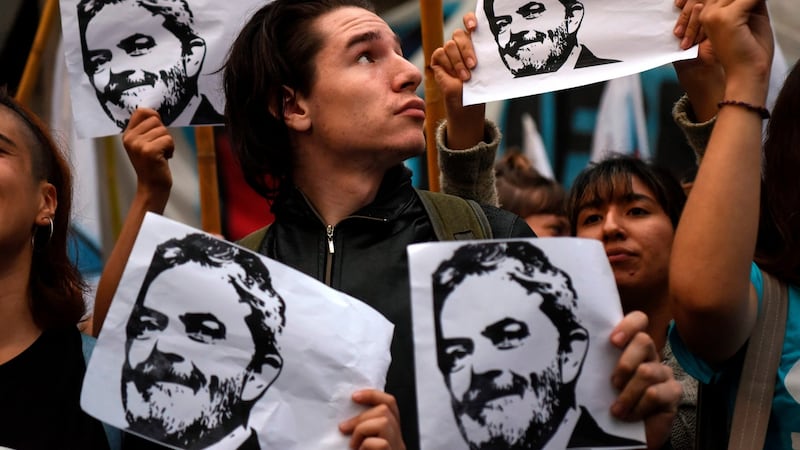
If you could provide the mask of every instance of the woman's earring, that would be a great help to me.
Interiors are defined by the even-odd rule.
[[[48,216],[47,217],[47,218],[49,222],[49,231],[48,244],[52,238],[54,231],[54,222],[52,218]]]

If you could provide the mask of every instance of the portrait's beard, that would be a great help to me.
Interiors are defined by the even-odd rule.
[[[189,91],[189,84],[183,66],[180,62],[168,70],[155,73],[140,71],[141,76],[135,78],[130,75],[122,74],[110,74],[109,83],[103,91],[96,91],[98,99],[109,117],[122,129],[126,128],[131,115],[137,107],[149,105],[158,112],[165,125],[170,125],[182,111],[195,93]]]
[[[544,32],[534,30],[530,31],[523,36],[512,37],[510,42],[500,49],[501,56],[506,66],[515,77],[519,77],[554,72],[560,69],[569,56],[572,47],[575,43],[570,41],[565,24],[561,24],[558,28]]]
[[[510,450],[533,449],[542,449],[558,428],[571,404],[562,398],[563,387],[557,359],[542,372],[531,374],[529,379],[513,373],[511,383],[500,386],[489,377],[474,375],[469,389],[460,400],[452,398],[453,409],[460,431],[472,450],[506,449]]]
[[[195,366],[190,374],[176,373],[168,362],[164,363],[163,358],[152,355],[132,369],[126,360],[123,368],[121,382],[123,405],[130,430],[158,439],[165,443],[183,448],[204,447],[220,440],[229,434],[237,423],[241,423],[243,419],[240,396],[245,377],[244,373],[222,380],[213,375],[207,383],[205,377]]]

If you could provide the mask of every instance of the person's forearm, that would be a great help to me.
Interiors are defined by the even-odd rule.
[[[724,72],[720,66],[696,68],[684,70],[676,70],[680,85],[683,87],[688,97],[697,122],[707,122],[716,116],[718,110],[717,103],[722,100],[725,90],[725,77]]]
[[[445,142],[448,148],[455,150],[461,150],[472,148],[484,139],[484,130],[485,104],[472,105],[472,106],[456,108],[447,108],[447,125],[445,129]]]
[[[94,305],[93,319],[93,333],[96,337],[100,331],[123,273],[142,223],[147,212],[162,214],[166,206],[169,196],[169,191],[163,192],[153,192],[140,188],[137,192],[131,205],[120,233],[106,263],[98,284]]]
[[[749,272],[754,253],[758,227],[761,174],[761,134],[762,120],[758,113],[740,106],[723,106],[719,112],[717,121],[693,187],[681,217],[672,248],[670,271],[670,292],[673,300],[672,307],[679,333],[690,349],[709,362],[720,362],[733,355],[748,337],[755,316],[750,294]],[[733,79],[726,87],[726,97],[756,105],[764,105],[766,88],[754,88],[752,82],[740,83]],[[721,334],[717,331],[721,329],[729,331]]]

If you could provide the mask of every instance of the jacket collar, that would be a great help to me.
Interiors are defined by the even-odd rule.
[[[402,164],[388,170],[384,176],[374,201],[350,215],[346,219],[356,217],[378,219],[385,221],[391,221],[400,216],[413,202],[416,196],[411,180],[411,171]],[[286,220],[315,220],[322,223],[319,215],[314,207],[298,187],[291,186],[281,192],[275,200],[272,209],[277,221]]]

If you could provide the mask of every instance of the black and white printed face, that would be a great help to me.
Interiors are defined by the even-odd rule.
[[[445,355],[445,370],[457,420],[465,438],[473,448],[530,448],[531,441],[539,440],[560,423],[561,417],[555,417],[552,410],[562,388],[559,361],[559,332],[549,317],[541,311],[542,296],[525,288],[514,279],[518,262],[510,261],[489,273],[467,276],[445,300],[441,315],[442,347],[439,352]],[[492,304],[492,308],[486,308],[487,301]],[[474,311],[483,311],[480,315],[475,316]]]
[[[573,45],[567,39],[570,32],[568,28],[567,11],[564,5],[558,0],[518,1],[488,0],[492,5],[493,17],[488,17],[503,61],[514,76],[524,76],[557,71],[569,55]]]
[[[88,24],[85,35],[87,49],[86,60],[87,71],[101,104],[108,114],[121,128],[125,126],[133,111],[141,105],[147,105],[158,111],[166,124],[170,123],[180,112],[188,101],[187,94],[187,70],[184,59],[185,50],[182,41],[174,34],[163,27],[164,17],[153,13],[131,1],[106,5]]]
[[[158,275],[149,288],[143,305],[134,309],[128,325],[129,334],[134,329],[133,335],[129,337],[126,367],[123,371],[123,394],[127,416],[132,429],[146,425],[149,433],[154,429],[160,429],[168,443],[174,437],[179,442],[189,442],[191,437],[184,434],[191,433],[200,424],[207,429],[212,429],[219,424],[238,402],[245,381],[247,365],[255,355],[256,348],[245,319],[253,313],[248,304],[241,301],[233,280],[238,278],[242,269],[232,264],[219,268],[204,267],[197,263],[188,263],[167,270]],[[192,292],[207,292],[216,294],[215,301],[198,301],[197,308],[187,307],[187,301],[169,301],[182,294],[173,280],[193,280]],[[236,348],[241,354],[231,355],[231,348]],[[274,376],[281,370],[277,366]]]

